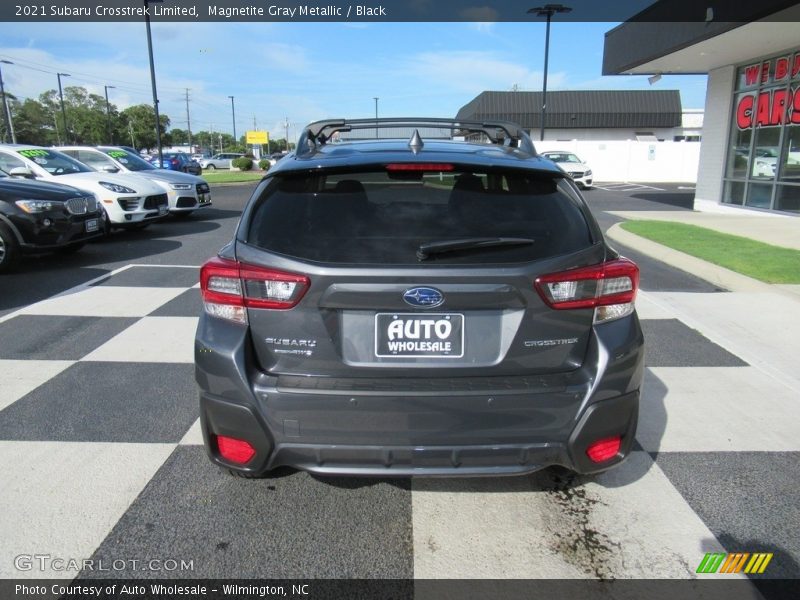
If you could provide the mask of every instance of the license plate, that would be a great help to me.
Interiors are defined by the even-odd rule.
[[[163,215],[167,214],[168,210],[168,206],[163,205],[159,205],[158,210],[159,215]]]
[[[93,232],[98,230],[99,224],[98,219],[92,219],[85,221],[85,228],[86,232]]]
[[[464,318],[463,314],[447,313],[378,313],[375,317],[375,357],[416,357],[439,358],[458,358],[464,356]]]

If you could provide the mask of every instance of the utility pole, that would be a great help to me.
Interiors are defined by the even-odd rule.
[[[11,137],[12,143],[16,143],[16,139],[13,127],[13,123],[7,98],[4,87],[2,76],[2,72],[0,69],[0,95],[2,95],[4,107],[4,116],[7,132]],[[7,64],[14,64],[13,62],[6,60],[0,60],[0,63]]]
[[[143,0],[145,11],[145,20],[147,37],[151,82],[155,119],[155,128],[158,153],[158,167],[163,169],[163,156],[160,127],[160,120],[158,106],[158,102],[153,53],[149,12],[147,11],[149,2],[156,3],[160,3],[164,0]]]
[[[66,115],[61,81],[61,77],[69,77],[69,74],[59,72],[57,75],[59,91],[60,104],[65,137],[64,136],[65,142],[69,140],[67,125]]]
[[[377,140],[378,136],[378,105],[379,97],[374,97],[375,105],[375,116],[376,122],[375,137]]]
[[[238,145],[238,141],[236,135],[235,115],[234,96],[227,96],[229,97],[231,101],[232,119],[233,131],[234,145]]]
[[[112,145],[114,144],[113,135],[111,124],[110,106],[109,102],[108,93],[108,89],[115,89],[115,86],[104,85],[105,98],[107,117],[107,138]]]
[[[285,117],[285,129],[286,135],[285,133],[286,139],[286,150],[288,153],[289,149],[289,128],[288,117],[289,116]]]
[[[129,131],[131,138],[131,146],[135,149],[136,149],[136,145],[133,130],[132,123],[129,121],[128,123]]]
[[[189,105],[189,88],[185,88],[186,113],[187,120],[188,140],[188,144],[191,150],[192,144],[192,138],[190,118]]]

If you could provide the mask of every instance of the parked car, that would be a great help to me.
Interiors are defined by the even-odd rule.
[[[125,173],[144,178],[160,186],[167,194],[170,214],[181,217],[188,216],[195,210],[211,206],[211,194],[209,184],[200,177],[186,173],[160,169],[122,147],[100,146],[96,148],[84,146],[64,146],[57,149],[97,171],[112,173]]]
[[[232,160],[244,156],[244,154],[238,153],[222,153],[214,155],[210,158],[200,161],[200,164],[203,169],[230,169]]]
[[[168,214],[168,197],[161,187],[145,179],[126,174],[97,172],[80,162],[54,149],[22,145],[5,144],[0,146],[0,167],[12,176],[62,183],[94,193],[100,202],[107,217],[105,223],[107,232],[111,227],[126,228],[142,228]]]
[[[104,214],[95,196],[88,192],[66,185],[13,178],[0,169],[0,274],[14,268],[22,254],[55,251],[71,253],[80,249],[87,241],[102,235]]]
[[[621,463],[633,445],[643,371],[643,337],[634,306],[639,277],[638,267],[609,246],[574,182],[549,160],[538,156],[528,135],[519,126],[503,122],[467,122],[442,119],[367,119],[312,122],[301,135],[297,152],[270,169],[245,206],[233,239],[201,267],[200,282],[204,308],[196,331],[195,356],[202,429],[208,455],[214,463],[246,477],[261,476],[282,465],[324,474],[391,475],[492,475],[528,473],[555,463],[581,473],[595,473]],[[416,131],[412,138],[326,143],[337,131],[379,128]],[[486,134],[495,145],[421,138],[420,126]]]
[[[193,159],[187,154],[180,152],[162,152],[162,163],[159,168],[175,171],[179,171],[199,176],[202,172],[202,168],[199,162]],[[149,161],[158,167],[158,154],[156,153]]]
[[[584,189],[589,189],[592,187],[593,175],[590,167],[574,153],[561,151],[548,151],[541,154],[544,157],[554,162],[572,178],[578,185]]]

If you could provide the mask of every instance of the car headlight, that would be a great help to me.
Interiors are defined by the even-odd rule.
[[[175,190],[189,190],[193,188],[192,184],[184,183],[170,183],[170,187]]]
[[[98,183],[105,188],[113,192],[123,194],[135,194],[136,191],[128,187],[108,182],[102,181]]]
[[[584,176],[590,176],[592,175],[592,171],[590,169],[586,171],[585,170]]]
[[[25,212],[30,214],[35,213],[40,213],[63,207],[63,203],[61,202],[46,201],[40,200],[19,200],[14,203]]]

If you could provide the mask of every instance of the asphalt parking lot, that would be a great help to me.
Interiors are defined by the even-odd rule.
[[[642,293],[637,303],[647,343],[647,370],[636,450],[622,467],[593,478],[577,477],[552,468],[526,477],[491,479],[392,479],[324,478],[285,469],[267,480],[238,480],[212,466],[204,455],[198,427],[192,365],[194,328],[200,307],[196,268],[230,239],[240,211],[254,186],[226,186],[213,189],[214,206],[186,220],[169,220],[139,232],[119,233],[70,257],[28,258],[19,273],[0,278],[0,368],[11,383],[0,389],[0,477],[4,482],[0,520],[0,577],[81,577],[454,578],[692,578],[705,552],[771,552],[775,555],[764,577],[800,577],[800,543],[791,523],[800,522],[795,488],[800,472],[796,443],[797,398],[724,342],[704,319],[706,307],[733,295],[660,262],[621,247],[642,268]],[[606,210],[687,210],[694,194],[687,186],[655,184],[647,188],[590,190],[584,195],[604,229],[619,220]],[[37,553],[125,563],[117,572],[20,570],[15,557]],[[191,567],[163,572],[141,568],[149,559],[191,561]],[[669,310],[680,302],[682,313]]]

